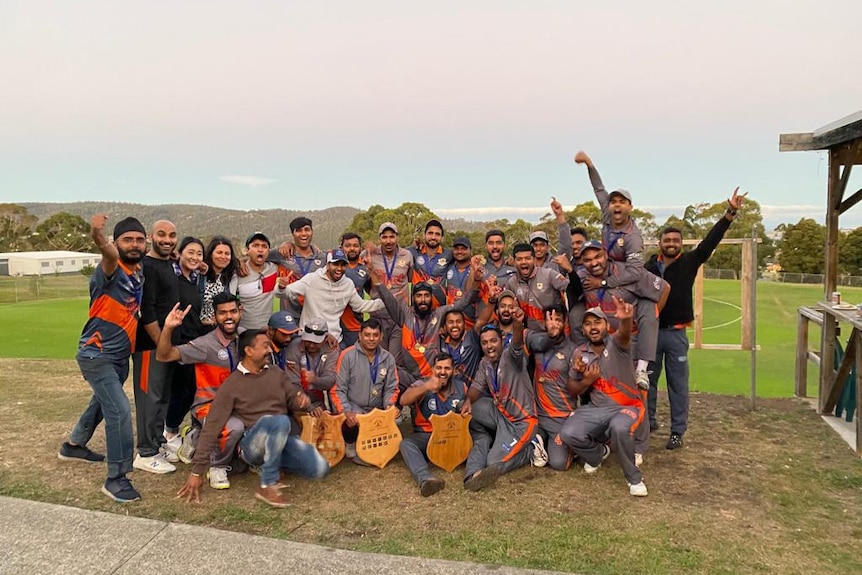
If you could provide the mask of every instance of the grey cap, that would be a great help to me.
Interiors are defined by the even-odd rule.
[[[390,229],[396,234],[399,234],[398,229],[395,223],[391,222],[383,222],[379,227],[378,231],[378,235],[381,235],[385,230]]]
[[[609,198],[614,196],[615,194],[623,197],[631,203],[632,203],[632,200],[631,195],[629,191],[624,189],[618,189],[613,191],[609,194]]]
[[[601,308],[601,307],[596,306],[588,309],[584,312],[584,318],[588,315],[592,315],[601,319],[607,320],[607,316]]]
[[[313,343],[322,343],[326,337],[328,330],[328,324],[320,318],[310,318],[305,324],[301,332],[301,337],[302,341],[307,341]]]
[[[529,239],[530,244],[537,240],[541,240],[547,243],[549,243],[548,237],[546,232],[542,231],[535,231],[530,234]]]

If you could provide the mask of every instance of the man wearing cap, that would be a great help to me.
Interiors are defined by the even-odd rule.
[[[177,303],[166,318],[159,340],[156,354],[159,361],[178,362],[183,365],[194,365],[196,390],[191,409],[191,426],[181,430],[182,444],[177,451],[178,459],[190,464],[196,450],[201,428],[207,416],[215,394],[224,381],[237,365],[238,359],[237,339],[241,314],[238,300],[233,294],[222,292],[213,297],[214,316],[217,328],[187,343],[177,346],[172,345],[172,333],[180,327],[190,308],[181,311]],[[220,435],[218,444],[211,454],[208,476],[211,487],[217,489],[226,489],[230,487],[228,473],[244,428],[240,420],[232,418],[227,421]]]
[[[176,454],[164,448],[166,441],[164,434],[165,423],[170,397],[171,382],[174,376],[175,362],[159,362],[155,352],[165,318],[179,299],[179,282],[173,266],[172,256],[177,244],[177,231],[174,223],[160,219],[153,224],[149,237],[151,247],[142,262],[145,285],[141,302],[140,314],[133,358],[133,377],[137,433],[137,454],[133,464],[134,468],[158,474],[163,474],[175,471]],[[174,333],[174,343],[180,343],[179,333]]]
[[[420,247],[410,246],[408,249],[414,257],[414,266],[412,283],[425,282],[432,286],[432,291],[435,301],[435,305],[446,305],[446,295],[443,289],[439,287],[444,279],[447,270],[452,260],[452,252],[448,249],[442,247],[442,242],[444,231],[442,224],[437,219],[431,219],[426,224],[424,230],[424,239]]]
[[[321,415],[323,411],[331,411],[329,393],[336,381],[336,369],[340,348],[327,338],[328,326],[322,318],[311,317],[299,331],[300,337],[293,340],[287,350],[288,365],[297,377],[300,385],[311,400],[309,411],[316,417]]]
[[[514,311],[513,339],[508,348],[504,349],[499,328],[493,325],[486,325],[481,329],[480,339],[484,354],[461,411],[462,414],[473,414],[469,425],[474,444],[467,459],[464,485],[467,490],[477,491],[494,483],[500,475],[524,465],[530,460],[531,452],[529,448],[538,428],[533,387],[527,369],[524,348],[524,312],[520,308]]]
[[[588,342],[575,349],[573,381],[569,386],[574,396],[589,390],[591,402],[580,407],[563,423],[558,439],[584,461],[584,471],[589,474],[596,473],[613,448],[617,455],[632,496],[647,496],[647,490],[641,471],[635,464],[635,449],[633,436],[637,428],[644,422],[645,408],[640,392],[634,384],[633,363],[630,348],[633,308],[631,304],[614,297],[619,325],[613,336],[609,335],[607,317],[600,307],[592,307],[585,311],[582,327]],[[604,444],[605,437],[610,437],[611,447]]]
[[[664,362],[671,416],[670,437],[665,447],[670,450],[681,447],[687,427],[689,400],[689,369],[687,360],[689,347],[686,329],[694,319],[692,299],[692,288],[699,269],[715,250],[734,219],[744,200],[745,194],[739,195],[737,187],[728,201],[727,210],[696,248],[686,252],[682,252],[682,235],[679,229],[671,227],[662,231],[659,240],[660,253],[652,256],[645,266],[646,270],[665,279],[671,285],[667,304],[659,314],[659,327],[655,360],[650,366],[650,384],[648,406],[650,429],[657,428],[656,414],[657,386]]]
[[[270,365],[274,365],[287,372],[293,373],[288,356],[288,347],[291,342],[297,340],[294,336],[298,335],[300,330],[296,319],[290,311],[279,311],[272,314],[268,320],[267,329],[267,337],[269,338],[271,347],[271,356],[269,360]],[[299,384],[298,375],[293,383]]]
[[[355,416],[370,412],[373,408],[384,409],[393,408],[398,409],[399,383],[398,372],[394,356],[380,346],[382,335],[380,323],[374,317],[363,322],[358,343],[342,351],[338,359],[336,383],[330,390],[330,399],[334,413],[344,413],[346,418],[343,428],[343,435],[346,445],[346,456],[361,464],[361,460],[357,458],[355,444],[358,434],[358,422]]]
[[[398,227],[392,222],[385,222],[379,226],[378,232],[380,246],[369,246],[365,252],[367,268],[379,279],[378,285],[383,285],[391,292],[394,297],[409,306],[409,283],[413,275],[414,264],[413,255],[407,250],[398,246]],[[401,344],[398,340],[400,336],[399,330],[391,317],[386,312],[381,310],[371,315],[381,322],[383,333],[383,339],[381,345],[386,349],[396,353]],[[377,288],[372,284],[371,297],[379,297]]]
[[[102,488],[103,493],[117,502],[127,503],[141,498],[125,475],[131,471],[134,447],[130,405],[122,386],[128,376],[129,360],[135,341],[144,279],[140,265],[146,249],[146,231],[137,219],[129,217],[119,221],[114,227],[112,243],[105,235],[106,215],[98,214],[91,218],[91,237],[103,257],[90,279],[90,297],[89,318],[82,331],[76,358],[84,378],[93,390],[93,396],[68,438],[61,446],[58,456],[61,460],[93,462],[102,462],[106,457],[88,449],[87,445],[99,423],[104,419],[107,451],[107,478]]]
[[[610,259],[625,265],[619,267],[619,273],[607,285],[614,287],[639,281],[644,263],[643,253],[644,249],[641,232],[630,214],[633,208],[631,195],[627,190],[619,189],[608,194],[598,172],[589,156],[582,150],[575,155],[574,162],[587,165],[589,178],[602,211],[603,218],[602,233],[602,243]]]
[[[472,289],[472,270],[471,266],[472,248],[469,238],[463,237],[457,237],[453,243],[452,254],[453,260],[444,274],[443,287],[446,297],[445,304],[452,305]],[[468,329],[472,327],[476,319],[476,302],[471,299],[463,309]]]
[[[353,283],[359,296],[364,299],[364,295],[369,292],[371,287],[370,276],[367,268],[360,258],[362,247],[362,238],[357,234],[348,231],[341,236],[340,247],[347,257],[348,262],[345,274]],[[346,308],[341,318],[342,339],[341,344],[341,350],[356,343],[363,316],[350,308]]]
[[[658,335],[658,317],[669,295],[670,287],[664,280],[643,269],[639,281],[613,287],[612,280],[625,265],[614,261],[610,261],[604,248],[594,239],[582,245],[581,254],[583,265],[578,271],[584,290],[585,307],[600,307],[609,315],[611,332],[617,328],[615,312],[614,296],[633,304],[635,308],[635,327],[637,335],[633,356],[637,359],[636,374],[638,387],[646,391],[650,385],[647,370],[648,363],[654,359]],[[598,288],[590,287],[598,283]]]
[[[240,301],[243,312],[240,325],[244,329],[262,329],[266,327],[268,320],[272,313],[278,273],[278,266],[274,263],[267,261],[270,249],[270,242],[267,236],[261,232],[254,232],[248,236],[245,243],[247,255],[248,274],[242,277],[236,276],[230,282],[229,291],[237,296]]]
[[[477,319],[474,329],[478,334],[485,325],[494,324],[499,328],[503,342],[504,349],[509,346],[513,336],[513,314],[519,306],[515,293],[498,285],[493,287],[488,301],[489,305],[484,308]]]
[[[562,294],[568,286],[569,279],[557,271],[547,268],[540,268],[535,265],[535,253],[533,247],[528,244],[517,244],[513,249],[517,274],[513,276],[505,287],[516,294],[521,308],[525,313],[528,328],[534,330],[544,330],[544,319],[542,310],[547,306],[563,303]]]
[[[279,275],[285,277],[287,283],[292,283],[313,272],[324,267],[326,263],[326,255],[316,246],[312,243],[314,234],[312,220],[303,216],[293,218],[289,225],[292,236],[292,242],[287,242],[278,249],[271,250],[268,259],[279,265]],[[282,298],[280,304],[280,309],[291,312],[298,318],[301,314],[303,302],[301,298]]]
[[[326,267],[315,271],[292,283],[288,283],[287,278],[279,278],[276,294],[281,298],[304,296],[300,325],[306,325],[311,318],[323,318],[329,332],[340,342],[342,337],[340,320],[348,306],[356,313],[371,313],[383,309],[384,305],[379,299],[365,300],[359,296],[353,282],[345,274],[348,264],[348,259],[342,249],[335,249],[326,254]]]
[[[454,373],[453,358],[445,351],[436,355],[433,361],[433,371],[431,376],[415,382],[403,392],[399,400],[402,406],[412,406],[413,433],[402,440],[400,450],[403,459],[419,487],[420,493],[425,498],[445,488],[445,481],[433,475],[429,468],[427,460],[427,448],[433,429],[430,420],[432,415],[444,415],[450,412],[459,413],[466,396],[466,383]]]

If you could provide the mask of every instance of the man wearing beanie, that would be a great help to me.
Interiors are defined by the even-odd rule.
[[[107,451],[107,479],[101,491],[115,501],[125,503],[140,499],[140,495],[125,476],[131,471],[134,445],[129,401],[123,390],[123,383],[128,378],[129,357],[134,346],[143,286],[141,264],[146,248],[146,231],[137,219],[129,217],[118,222],[114,229],[114,242],[107,241],[104,231],[108,216],[98,213],[91,218],[91,236],[103,257],[90,280],[90,295],[89,318],[83,329],[76,358],[84,378],[93,389],[93,397],[58,454],[60,460],[96,463],[104,461],[106,457],[88,449],[87,445],[99,423],[104,419]]]

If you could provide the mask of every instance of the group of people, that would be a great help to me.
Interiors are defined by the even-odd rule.
[[[509,250],[504,232],[493,229],[485,233],[485,255],[474,255],[469,237],[454,238],[451,249],[443,248],[444,226],[435,219],[426,223],[422,240],[403,247],[395,222],[381,223],[376,243],[345,232],[337,248],[323,252],[313,242],[313,221],[303,216],[290,221],[291,240],[275,247],[262,231],[249,234],[241,258],[228,238],[215,237],[206,245],[196,237],[179,238],[174,223],[156,221],[148,231],[132,216],[117,222],[109,241],[104,214],[91,218],[92,237],[103,257],[90,282],[91,306],[76,358],[94,396],[59,452],[60,459],[100,462],[106,458],[86,447],[98,424],[105,419],[108,476],[102,491],[118,503],[141,498],[126,475],[134,469],[160,474],[172,473],[181,460],[192,468],[178,495],[198,501],[205,474],[212,488],[230,488],[229,473],[252,467],[261,477],[255,496],[275,508],[288,504],[281,475],[289,473],[320,479],[330,473],[328,460],[299,438],[299,414],[344,414],[343,434],[347,458],[364,465],[356,450],[358,416],[377,408],[409,414],[413,431],[401,441],[400,452],[423,497],[439,492],[446,482],[431,471],[427,457],[432,415],[469,414],[473,445],[467,458],[463,486],[470,491],[486,488],[508,471],[529,464],[565,471],[577,460],[588,474],[596,473],[611,452],[616,452],[631,496],[648,495],[641,470],[651,431],[656,430],[656,391],[660,372],[665,369],[671,417],[667,450],[682,447],[688,419],[688,325],[693,321],[692,286],[698,270],[719,244],[745,198],[734,190],[725,213],[693,251],[682,251],[682,231],[671,227],[660,232],[658,253],[645,262],[643,237],[631,215],[632,195],[622,188],[608,193],[590,157],[579,151],[574,162],[584,165],[603,214],[601,237],[591,239],[583,227],[570,227],[559,201],[551,201],[560,237],[554,256],[546,232],[536,231]],[[134,443],[130,405],[122,388],[132,357],[137,439]]]

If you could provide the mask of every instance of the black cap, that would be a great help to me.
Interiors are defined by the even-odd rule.
[[[413,293],[414,295],[422,291],[426,291],[433,294],[432,286],[426,282],[422,281],[417,283],[413,287]]]
[[[115,224],[113,231],[113,237],[114,241],[124,234],[132,231],[141,233],[146,236],[146,230],[139,220],[133,217],[126,217]]]
[[[267,246],[271,246],[271,243],[266,235],[263,232],[257,231],[248,236],[245,243],[245,247],[248,248],[251,243],[255,240],[258,239],[262,240],[266,242]]]
[[[461,236],[455,239],[453,243],[453,247],[458,246],[463,246],[469,249],[473,249],[469,238]]]

